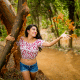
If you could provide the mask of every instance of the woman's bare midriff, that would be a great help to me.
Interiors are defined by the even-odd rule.
[[[35,57],[35,59],[29,59],[31,60],[21,58],[21,60],[20,60],[23,64],[28,65],[32,65],[36,63],[37,62]]]

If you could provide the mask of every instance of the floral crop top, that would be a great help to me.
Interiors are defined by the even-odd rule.
[[[34,42],[33,43],[29,43],[23,40],[23,37],[21,37],[18,43],[18,44],[20,47],[21,53],[21,57],[25,59],[33,59],[37,56],[39,49],[38,47],[41,47],[42,49],[42,45],[44,41],[45,40],[38,39]]]

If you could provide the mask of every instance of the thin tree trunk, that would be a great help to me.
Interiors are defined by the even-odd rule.
[[[38,28],[40,31],[39,26],[39,14],[37,18],[38,19],[37,22]]]
[[[59,33],[56,25],[54,21],[55,28],[57,35],[57,37],[59,37]],[[58,42],[58,46],[60,47],[60,39]]]
[[[74,5],[75,1],[73,0],[69,0],[68,6],[69,12],[69,20],[70,18],[73,22],[74,20],[74,14],[75,6]],[[70,38],[69,41],[69,47],[72,48],[72,38]],[[69,35],[72,35],[73,33],[72,29],[70,32],[69,30]]]
[[[53,26],[52,28],[51,26],[51,32],[54,32]],[[50,21],[52,26],[52,22],[51,17],[50,16]]]

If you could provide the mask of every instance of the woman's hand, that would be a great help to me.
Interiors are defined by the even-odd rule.
[[[13,41],[15,41],[15,38],[9,35],[11,35],[10,33],[6,38],[6,40]]]
[[[70,38],[68,34],[64,34],[67,32],[65,32],[59,37],[64,38],[68,38],[66,39]]]

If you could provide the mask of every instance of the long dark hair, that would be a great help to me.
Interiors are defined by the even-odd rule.
[[[33,24],[29,25],[26,27],[25,33],[25,36],[28,37],[28,33],[27,30],[30,30],[34,25],[37,29],[37,33],[36,37],[33,37],[37,39],[42,39],[41,35],[40,34],[39,30],[37,26]],[[41,51],[42,50],[39,46],[39,51]]]
[[[28,25],[25,31],[25,36],[28,37],[28,33],[27,30],[30,30],[34,25],[37,29],[37,34],[35,38],[38,39],[42,39],[42,38],[39,31],[37,26],[33,24],[29,25]]]

